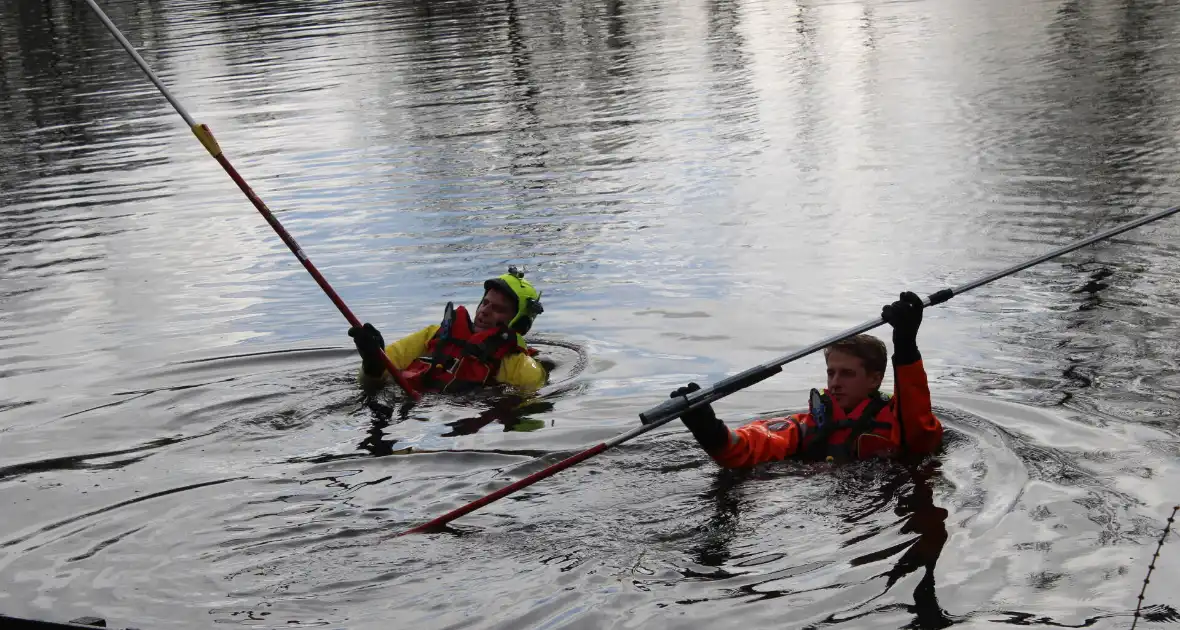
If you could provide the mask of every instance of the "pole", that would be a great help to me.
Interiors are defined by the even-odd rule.
[[[479,499],[402,533],[406,534],[430,531],[578,463],[639,436],[676,418],[688,411],[711,403],[768,378],[781,371],[783,366],[813,353],[844,339],[866,332],[886,323],[879,317],[843,331],[804,348],[722,380],[714,385],[667,401],[640,414],[641,425],[610,440],[598,444],[491,493]],[[936,292],[923,300],[926,306],[941,304],[956,296],[1057,257],[1180,212],[1180,205],[1126,223],[968,283]]]
[[[85,0],[97,15],[107,29],[134,60],[182,118],[210,154],[222,167],[297,258],[352,327],[361,327],[361,323],[313,264],[296,241],[286,230],[225,156],[208,126],[196,122],[188,113],[94,0]],[[413,389],[386,354],[382,352],[380,356],[386,368],[401,388],[415,401],[422,395]]]

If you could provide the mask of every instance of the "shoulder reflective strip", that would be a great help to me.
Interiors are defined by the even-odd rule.
[[[202,144],[213,157],[219,156],[222,152],[217,142],[208,126],[203,124],[198,123],[193,125],[191,129]]]

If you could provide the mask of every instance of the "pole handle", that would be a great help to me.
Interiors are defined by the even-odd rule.
[[[955,296],[954,289],[947,288],[938,291],[928,297],[928,302],[927,306],[934,306],[950,300]]]
[[[662,424],[692,409],[702,406],[763,381],[782,371],[782,366],[758,366],[722,380],[710,387],[671,399],[639,414],[641,423],[645,425],[657,425]]]

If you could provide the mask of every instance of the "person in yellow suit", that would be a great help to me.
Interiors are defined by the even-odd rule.
[[[533,393],[547,382],[547,370],[535,359],[536,351],[528,346],[524,338],[537,316],[543,312],[539,293],[515,267],[510,267],[508,273],[485,281],[483,297],[472,319],[465,307],[447,304],[442,321],[387,345],[378,330],[369,323],[348,329],[362,359],[359,380],[364,387],[380,386],[391,379],[377,353],[384,351],[414,389],[420,392],[441,392],[464,393],[483,386],[501,384],[510,386],[524,393]]]

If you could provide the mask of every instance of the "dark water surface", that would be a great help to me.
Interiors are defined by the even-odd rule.
[[[354,310],[393,338],[436,320],[446,300],[474,304],[483,278],[520,263],[543,291],[547,310],[535,327],[541,349],[560,364],[555,384],[525,411],[498,418],[489,399],[435,400],[404,410],[389,392],[373,405],[362,400],[344,320],[81,1],[4,0],[0,23],[0,612],[62,620],[93,613],[120,627],[578,628],[1127,626],[1164,518],[1180,497],[1180,221],[1158,223],[987,287],[927,313],[921,339],[938,411],[949,428],[945,448],[927,467],[777,465],[746,475],[719,473],[676,423],[457,522],[452,532],[394,539],[396,533],[637,423],[637,415],[689,379],[708,383],[868,319],[903,288],[932,293],[1180,200],[1180,4],[1163,0],[665,1],[353,1],[109,0],[104,6],[195,117],[215,129],[226,152]],[[823,374],[815,356],[716,406],[730,423],[801,405]],[[1180,622],[1180,544],[1166,544],[1146,599],[1153,628]]]

